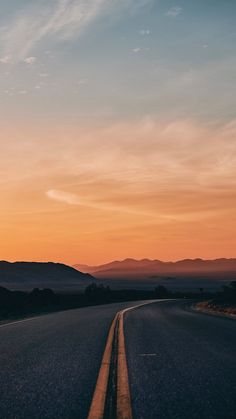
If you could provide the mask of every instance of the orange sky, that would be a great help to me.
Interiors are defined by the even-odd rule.
[[[90,126],[60,125],[56,128],[31,126],[22,129],[5,127],[2,133],[0,180],[1,206],[0,230],[1,234],[0,251],[1,259],[12,260],[50,260],[71,263],[85,263],[94,264],[127,257],[141,258],[146,257],[173,260],[188,257],[235,257],[236,234],[236,220],[235,211],[236,201],[235,186],[236,164],[235,123],[214,127],[192,120],[159,121],[147,116],[139,121]]]
[[[190,257],[196,258],[236,257],[236,117],[235,75],[236,71],[235,40],[236,2],[215,1],[213,10],[212,1],[200,0],[196,1],[182,0],[179,6],[165,0],[58,0],[50,1],[22,0],[1,3],[0,22],[0,259],[19,260],[54,261],[95,264],[128,257],[173,260]]]

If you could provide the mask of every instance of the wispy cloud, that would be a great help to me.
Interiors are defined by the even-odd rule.
[[[51,199],[59,202],[64,203],[71,205],[83,206],[100,210],[107,211],[113,211],[120,212],[145,216],[152,216],[156,217],[156,214],[149,213],[133,209],[129,207],[118,205],[114,205],[110,203],[101,203],[84,198],[79,197],[77,194],[55,189],[51,189],[46,192],[46,196]],[[163,215],[163,219],[167,217]],[[160,214],[159,217],[160,219]]]
[[[95,138],[86,147],[85,155],[80,154],[80,163],[78,167],[78,156],[75,152],[71,153],[69,173],[67,168],[63,169],[64,178],[62,191],[60,181],[55,180],[55,189],[46,190],[47,198],[69,205],[92,208],[101,211],[135,215],[139,218],[151,217],[152,221],[165,224],[173,219],[185,221],[204,219],[213,217],[234,207],[236,198],[231,194],[235,187],[235,159],[234,155],[235,145],[233,140],[235,131],[235,124],[218,128],[205,127],[189,121],[174,121],[168,124],[160,123],[148,117],[139,123],[135,127],[131,124],[118,124],[102,130],[96,128]],[[102,146],[103,151],[98,161],[97,156]],[[113,143],[109,146],[109,138],[115,139]],[[113,147],[119,142],[119,146]]]
[[[183,9],[180,7],[176,6],[171,8],[166,12],[166,16],[172,17],[176,17],[182,13]]]
[[[136,47],[138,48],[133,48],[132,51],[134,53],[138,53],[146,51],[148,51],[151,49],[148,47],[143,48],[139,47]]]
[[[181,221],[201,220],[213,215],[211,209],[206,209],[196,210],[192,208],[185,212],[172,214],[164,212],[163,209],[148,210],[136,209],[130,205],[123,205],[119,203],[113,204],[110,202],[102,203],[93,199],[92,201],[87,198],[80,197],[79,195],[65,191],[56,189],[51,189],[46,191],[46,195],[49,199],[72,206],[79,206],[107,212],[114,212],[121,213],[129,215],[129,214],[142,217],[147,217],[149,220],[159,224],[166,223],[173,221],[173,219]],[[216,213],[221,211],[216,209],[215,212]]]
[[[145,36],[150,35],[150,30],[148,29],[143,29],[139,31],[140,35]]]
[[[103,126],[95,123],[91,126],[76,124],[72,129],[70,120],[68,127],[59,126],[47,135],[40,127],[31,130],[12,125],[10,129],[2,128],[2,137],[9,140],[2,142],[1,154],[0,183],[2,202],[2,228],[14,232],[14,237],[24,237],[26,231],[40,238],[40,248],[45,249],[45,237],[49,237],[49,253],[53,244],[64,243],[63,252],[79,246],[89,253],[105,249],[110,251],[110,236],[116,246],[115,251],[126,245],[124,252],[128,253],[133,244],[142,252],[160,249],[166,252],[181,248],[185,256],[193,255],[206,245],[212,252],[235,249],[235,213],[236,197],[235,190],[236,168],[236,122],[221,126],[206,125],[198,122],[175,120],[169,122],[157,120],[150,116],[141,120],[119,123]],[[13,235],[9,237],[9,248],[12,252]],[[132,235],[133,239],[127,238],[127,232]],[[7,228],[14,223],[14,229]],[[138,233],[139,238],[134,239]]]
[[[47,191],[46,192],[47,197],[53,200],[68,204],[69,205],[83,205],[83,203],[76,194],[71,193],[60,190],[52,189],[51,189]]]
[[[58,0],[55,2],[51,2],[50,6],[47,1],[40,5],[32,5],[18,14],[8,26],[1,31],[1,41],[5,43],[6,56],[12,56],[16,59],[24,59],[32,49],[44,38],[57,36],[61,39],[67,39],[76,35],[86,27],[99,13],[106,3],[106,0],[89,0],[85,2],[73,0]]]
[[[141,48],[139,47],[135,48],[134,48],[131,50],[135,53],[137,53],[141,51]]]
[[[44,0],[40,5],[35,2],[26,8],[21,10],[9,23],[0,30],[0,46],[4,52],[2,60],[6,60],[11,57],[16,61],[25,59],[29,54],[43,39],[48,38],[56,40],[69,40],[79,36],[95,19],[102,15],[110,14],[116,7],[120,8],[130,6],[142,6],[152,0],[140,0],[136,1],[132,0],[127,1],[123,0],[57,0],[49,2]]]
[[[0,57],[0,63],[3,64],[10,64],[12,61],[12,57],[7,55],[5,57],[4,55],[1,59]]]
[[[36,57],[32,56],[28,57],[27,56],[24,60],[25,63],[31,65],[35,63],[37,59]]]

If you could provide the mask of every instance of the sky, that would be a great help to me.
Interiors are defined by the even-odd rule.
[[[170,260],[200,257],[205,258],[236,257],[236,114],[236,2],[232,0],[85,0],[0,0],[0,147],[0,260],[26,260],[97,264],[128,257]]]

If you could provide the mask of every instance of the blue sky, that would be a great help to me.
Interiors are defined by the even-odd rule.
[[[81,0],[67,1],[20,1],[1,2],[0,61],[0,91],[5,103],[3,112],[23,113],[22,107],[15,103],[14,96],[20,95],[27,116],[29,111],[33,117],[45,112],[55,117],[63,115],[78,118],[94,117],[116,119],[139,118],[146,114],[162,117],[193,117],[215,122],[232,119],[235,105],[234,85],[236,64],[235,51],[236,30],[235,25],[236,4],[232,1],[191,1],[147,0],[139,1],[95,0],[87,1],[85,9]],[[52,105],[52,97],[56,100],[55,109]]]

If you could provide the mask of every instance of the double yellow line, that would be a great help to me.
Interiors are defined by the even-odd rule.
[[[115,390],[116,394],[116,399],[115,414],[111,419],[132,419],[132,412],[130,391],[129,384],[127,363],[125,346],[124,329],[124,314],[128,311],[132,310],[147,304],[156,302],[152,300],[123,310],[118,312],[115,317],[110,328],[102,361],[95,389],[88,417],[87,419],[109,419],[105,411],[107,397],[109,390],[109,377],[112,368],[117,368],[116,375],[116,386]],[[112,362],[112,355],[113,351],[116,351],[116,365],[114,366]]]

